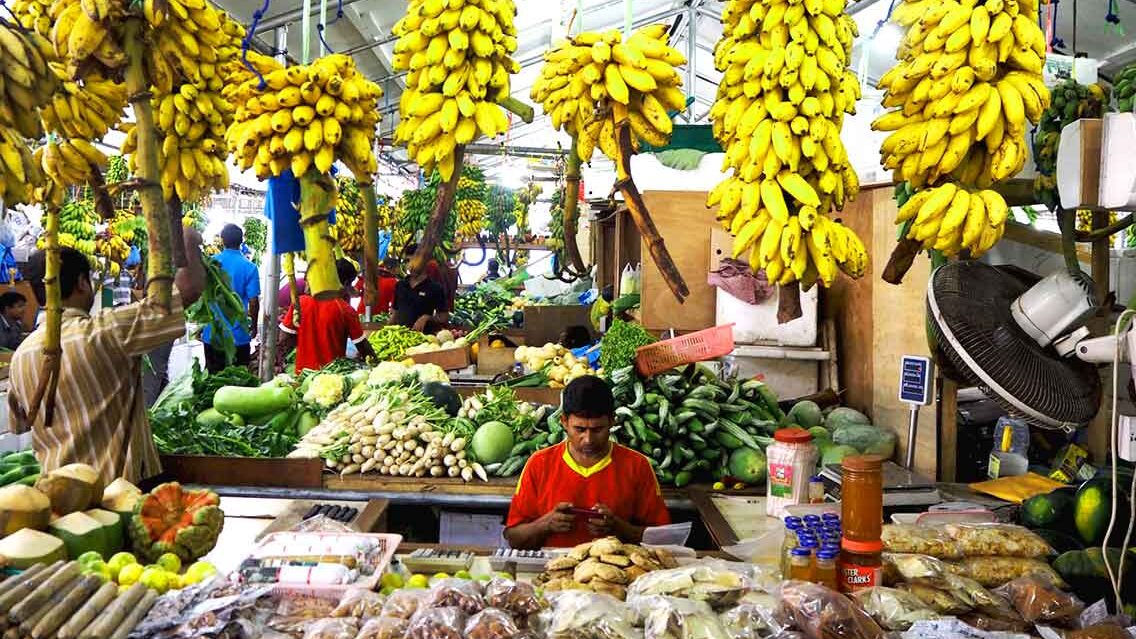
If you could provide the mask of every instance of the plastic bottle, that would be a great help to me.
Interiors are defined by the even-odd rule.
[[[993,479],[1001,477],[1024,475],[1028,470],[1028,453],[1030,438],[1028,425],[1021,421],[1007,417],[1003,417],[998,420],[994,430],[994,446],[990,453],[988,467],[988,476]]]
[[[881,555],[883,548],[881,539],[883,522],[882,457],[863,455],[846,457],[842,464],[842,522],[843,526],[842,547],[838,568],[839,572],[838,585],[842,592],[851,592],[881,585],[882,561]]]
[[[787,428],[778,430],[774,434],[775,442],[767,448],[768,470],[766,505],[767,515],[779,517],[783,515],[787,506],[807,503],[809,478],[814,474],[819,453],[808,431],[800,428]]]

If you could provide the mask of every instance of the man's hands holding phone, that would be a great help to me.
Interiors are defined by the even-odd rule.
[[[551,534],[569,532],[574,526],[576,517],[572,512],[573,508],[573,504],[569,502],[561,502],[552,510],[547,513],[537,520],[541,530],[547,534]]]

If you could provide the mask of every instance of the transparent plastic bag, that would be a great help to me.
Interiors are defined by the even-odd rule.
[[[945,530],[959,545],[965,556],[995,556],[1037,558],[1053,554],[1053,549],[1044,539],[1026,528],[1017,525],[990,523],[959,523],[945,525]]]
[[[1123,627],[1112,623],[1100,623],[1076,630],[1070,632],[1066,634],[1065,639],[1133,639],[1133,635]]]
[[[465,639],[514,639],[521,631],[511,615],[505,610],[494,608],[487,608],[468,619],[465,626]]]
[[[637,620],[635,613],[622,602],[608,595],[581,591],[562,591],[550,597],[552,608],[539,614],[540,628],[548,639],[643,639],[643,633],[635,627]]]
[[[660,595],[705,601],[714,609],[723,609],[736,604],[746,593],[756,589],[755,567],[751,565],[711,559],[706,559],[683,567],[667,570],[654,571],[638,578],[628,587],[628,596]]]
[[[985,587],[998,587],[1015,579],[1028,575],[1036,575],[1061,589],[1068,586],[1058,573],[1046,562],[1040,559],[1017,557],[993,557],[968,557],[956,562],[946,564],[947,569],[953,573],[973,579]]]
[[[809,639],[880,639],[883,635],[883,630],[866,612],[850,599],[822,585],[798,581],[789,581],[782,584],[778,618],[789,622]]]
[[[735,606],[721,613],[719,617],[723,627],[730,639],[762,639],[787,630],[775,615],[777,600],[770,595],[763,593],[749,593]]]
[[[467,616],[459,607],[439,607],[437,608],[421,608],[411,619],[406,630],[405,639],[463,639],[463,632]]]
[[[1029,633],[1030,627],[1015,611],[1011,610],[1012,616],[1003,616],[972,612],[961,615],[960,619],[968,625],[981,630],[989,632],[1016,633]]]
[[[627,603],[643,620],[645,639],[730,639],[716,614],[706,602],[654,595],[631,598]]]
[[[381,616],[369,619],[364,623],[355,639],[403,639],[409,625],[409,620],[392,617],[385,617]]]
[[[346,591],[341,597],[337,605],[330,613],[330,617],[346,617],[365,618],[376,617],[382,614],[385,598],[382,594],[362,588],[354,588]]]
[[[883,567],[883,576],[885,585],[904,583],[916,583],[935,586],[945,586],[949,571],[944,563],[936,558],[925,555],[897,553],[883,553],[882,557]]]
[[[1042,578],[1032,574],[1007,583],[998,592],[1008,599],[1012,606],[1027,622],[1059,626],[1068,626],[1077,621],[1084,608],[1084,603],[1074,595],[1063,592]]]
[[[917,596],[907,591],[884,587],[875,587],[855,592],[852,596],[855,601],[884,628],[888,630],[907,630],[915,621],[935,619],[941,615],[926,606]]]
[[[359,629],[358,620],[346,618],[331,618],[316,620],[308,625],[303,635],[303,639],[355,639]]]
[[[357,531],[346,524],[323,515],[317,515],[317,516],[301,521],[290,529],[291,532],[308,532],[331,533],[356,533]]]
[[[962,614],[972,611],[970,607],[953,595],[951,591],[920,583],[901,584],[901,589],[910,593],[916,597],[929,609],[942,615],[953,616]]]
[[[538,594],[531,584],[498,577],[491,580],[486,587],[485,598],[487,606],[504,610],[522,619],[539,612],[549,606],[546,599]]]
[[[960,559],[964,556],[960,545],[940,527],[923,526],[911,524],[891,524],[883,526],[881,538],[886,551],[894,553],[901,553],[925,555],[941,559]]]
[[[392,617],[402,619],[411,619],[421,606],[423,608],[430,591],[417,589],[401,589],[392,593],[387,599],[382,608],[381,616]]]
[[[432,587],[425,606],[432,608],[458,607],[467,615],[472,615],[481,611],[486,607],[481,582],[454,578],[442,579]]]

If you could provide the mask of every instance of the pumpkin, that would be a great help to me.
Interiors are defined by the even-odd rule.
[[[191,563],[211,551],[216,544],[224,523],[224,515],[219,506],[220,500],[217,494],[208,490],[185,490],[177,481],[159,485],[140,499],[136,505],[130,528],[131,543],[135,553],[150,562],[156,561],[158,557],[167,552],[175,554],[185,563]]]

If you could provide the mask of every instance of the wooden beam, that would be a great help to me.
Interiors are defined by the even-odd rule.
[[[938,465],[938,481],[947,482],[955,482],[957,477],[958,441],[958,387],[957,383],[944,377],[939,377],[940,396],[938,404],[938,448],[939,452]]]
[[[1110,446],[1111,414],[1105,407],[1110,404],[1111,387],[1103,381],[1109,378],[1107,374],[1102,374],[1102,381],[1104,388],[1102,408],[1087,428],[1087,441],[1092,458],[1099,464],[1108,459]],[[1108,297],[1110,286],[1110,238],[1106,237],[1092,243],[1090,274],[1094,282],[1096,299],[1099,304]],[[1103,312],[1089,324],[1094,334],[1101,335],[1108,334],[1112,328],[1109,321],[1110,313]],[[1109,226],[1109,211],[1095,210],[1092,216],[1092,226],[1094,230]]]

